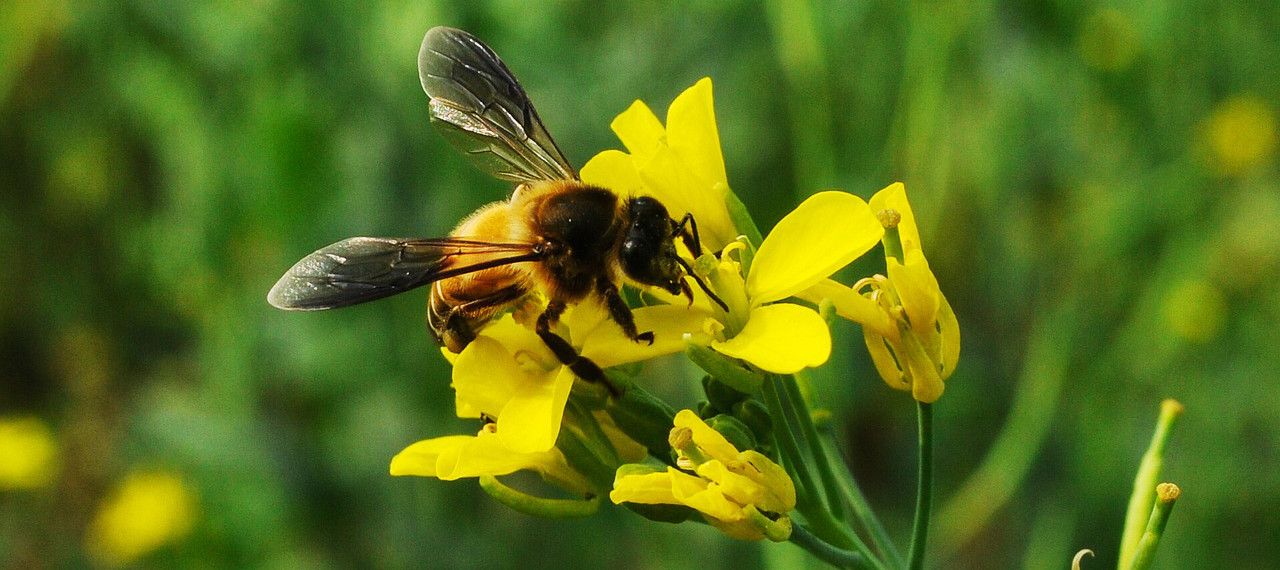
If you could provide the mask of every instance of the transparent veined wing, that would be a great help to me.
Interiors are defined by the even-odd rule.
[[[468,32],[446,27],[435,27],[427,32],[420,50],[418,62],[422,86],[431,99],[430,112],[434,123],[450,142],[483,170],[498,178],[518,183],[542,180],[576,179],[576,174],[545,128],[523,88],[493,50]]]
[[[416,239],[353,237],[329,245],[301,259],[283,275],[268,293],[268,302],[277,308],[289,310],[318,310],[342,307],[387,297],[442,279],[489,268],[542,259],[541,253],[529,244],[501,243],[456,238]]]

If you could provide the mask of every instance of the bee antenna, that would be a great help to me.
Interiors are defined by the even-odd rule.
[[[693,270],[689,263],[682,258],[676,257],[677,261],[685,271],[698,285],[703,292],[722,309],[727,312],[729,311],[728,305],[714,293],[710,289],[704,281]],[[692,295],[685,283],[682,288],[689,294],[690,301],[692,304]]]

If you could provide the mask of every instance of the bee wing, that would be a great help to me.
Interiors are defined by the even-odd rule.
[[[268,302],[277,308],[289,310],[317,310],[344,307],[393,295],[442,279],[493,267],[540,259],[541,255],[531,245],[489,242],[453,238],[431,239],[410,239],[353,237],[329,245],[301,259],[281,277],[268,294]],[[484,260],[466,264],[466,257],[486,253]]]
[[[430,110],[433,121],[450,142],[483,170],[498,178],[518,183],[542,180],[576,179],[576,174],[544,127],[526,93],[506,66],[488,46],[467,32],[447,27],[435,27],[427,32],[420,50],[418,62],[422,86],[431,99]]]

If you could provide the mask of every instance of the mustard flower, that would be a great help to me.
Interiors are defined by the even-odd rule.
[[[726,311],[701,299],[694,306],[712,315],[697,337],[720,353],[746,361],[765,371],[788,374],[826,362],[832,346],[828,329],[818,314],[806,306],[776,302],[809,288],[869,250],[884,232],[866,203],[854,196],[839,192],[823,192],[811,197],[779,223],[760,246],[744,276],[743,247],[725,202],[730,193],[714,115],[711,79],[704,78],[678,96],[670,106],[665,128],[643,102],[637,101],[613,121],[612,127],[631,154],[615,150],[599,153],[582,170],[583,180],[627,193],[651,194],[666,204],[675,218],[691,212],[697,222],[704,248],[721,252],[720,259],[709,263],[708,280],[729,307]],[[655,296],[679,302],[655,290]]]
[[[781,220],[765,238],[754,255],[744,277],[740,261],[732,258],[746,247],[739,242],[726,248],[710,278],[716,290],[730,307],[728,311],[717,310],[718,321],[713,326],[711,348],[722,354],[746,361],[767,372],[787,374],[825,363],[831,351],[830,332],[820,315],[809,307],[781,301],[812,287],[869,250],[880,238],[883,231],[866,203],[856,196],[838,191],[827,191],[813,195]]]
[[[796,496],[793,483],[783,468],[759,452],[752,450],[740,451],[723,436],[709,426],[690,410],[683,410],[676,415],[671,435],[672,444],[678,453],[677,468],[630,464],[619,467],[610,499],[616,504],[625,503],[682,505],[695,509],[706,521],[732,537],[747,540],[769,539],[781,542],[789,537],[791,526],[789,514],[795,507]]]
[[[174,473],[162,471],[134,471],[125,477],[98,510],[91,524],[87,538],[88,549],[110,565],[127,565],[162,546],[178,541],[190,532],[196,518],[196,500],[194,494],[181,477]]]
[[[491,419],[476,436],[454,435],[434,438],[413,443],[392,459],[391,475],[418,475],[448,480],[485,475],[499,476],[523,470],[536,472],[567,489],[587,489],[582,476],[573,471],[555,445],[575,375],[557,359],[525,321],[525,311],[517,310],[515,314],[505,315],[482,330],[475,340],[457,355],[441,349],[453,365],[452,385],[456,392],[456,409],[458,417]],[[636,343],[624,336],[602,308],[590,302],[573,306],[563,317],[558,331],[585,355],[605,368],[681,351],[684,347],[682,337],[700,325],[702,317],[677,306],[644,307],[634,311],[638,327],[655,332],[655,344]],[[623,457],[636,457],[638,449],[600,413],[596,419]]]
[[[890,230],[886,235],[886,275],[878,275],[859,281],[851,289],[830,280],[821,281],[799,295],[812,301],[831,299],[838,314],[862,325],[865,343],[880,376],[892,388],[911,391],[917,401],[932,403],[942,395],[945,381],[953,372],[959,356],[960,334],[957,320],[923,254],[917,226],[902,183],[894,183],[872,197],[870,207]]]
[[[563,366],[530,327],[517,322],[516,315],[506,315],[487,327],[459,355],[445,355],[453,360],[452,385],[456,392],[456,409],[459,417],[495,418],[497,435],[503,446],[515,453],[545,452],[554,446],[559,433],[565,405],[576,377],[567,367]],[[635,309],[634,313],[638,329],[654,332],[654,344],[637,343],[626,337],[603,309],[594,303],[586,302],[572,307],[563,317],[558,332],[587,357],[603,368],[636,362],[684,350],[683,335],[698,328],[703,317],[680,306],[658,306]]]
[[[49,427],[37,417],[0,417],[0,457],[6,458],[0,464],[0,489],[32,489],[46,486],[52,481],[56,471],[57,457],[57,444]]]

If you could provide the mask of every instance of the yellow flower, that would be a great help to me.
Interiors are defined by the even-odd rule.
[[[879,275],[860,281],[851,289],[830,280],[822,281],[799,295],[812,301],[831,300],[838,314],[862,325],[866,344],[879,374],[888,385],[896,389],[911,391],[915,399],[927,403],[935,402],[942,394],[945,381],[953,372],[959,356],[960,334],[957,320],[923,254],[917,227],[902,183],[895,183],[878,192],[871,200],[871,208],[892,226],[895,221],[897,240],[886,237],[886,276]]]
[[[496,424],[487,423],[476,436],[457,435],[434,438],[417,442],[404,449],[391,460],[390,474],[394,476],[416,476],[433,477],[447,481],[486,475],[500,476],[520,471],[533,471],[567,489],[576,490],[588,489],[587,481],[568,465],[562,453],[557,448],[534,452],[515,452],[502,444]]]
[[[127,565],[160,547],[183,538],[191,531],[196,514],[196,499],[181,477],[173,473],[160,471],[136,471],[127,475],[111,495],[100,507],[91,525],[87,540],[89,549],[110,565]]]
[[[747,540],[769,539],[781,542],[789,537],[791,525],[789,512],[795,508],[795,491],[792,481],[783,468],[755,450],[740,451],[690,410],[683,410],[676,415],[671,437],[673,445],[679,452],[678,468],[630,464],[619,469],[610,498],[614,503],[667,504],[687,506],[696,510],[710,523],[732,537]]]
[[[712,332],[711,348],[725,355],[744,360],[767,372],[788,374],[825,363],[830,354],[831,340],[827,325],[816,311],[804,306],[780,301],[809,289],[869,250],[881,237],[883,229],[871,213],[871,208],[858,197],[843,192],[827,191],[813,195],[781,220],[766,237],[755,253],[746,276],[742,275],[740,262],[732,257],[746,247],[738,241],[726,248],[710,278],[717,292],[729,306],[729,311],[716,310],[718,321]]]
[[[57,460],[57,446],[49,427],[36,417],[0,417],[0,458],[4,458],[0,463],[0,489],[32,489],[46,486],[51,482],[55,473]]]
[[[760,246],[747,275],[743,276],[741,260],[732,258],[743,248],[725,202],[730,193],[714,115],[711,79],[704,78],[678,96],[670,106],[665,127],[643,102],[637,101],[610,125],[631,153],[613,150],[600,153],[582,169],[582,180],[624,193],[653,195],[666,204],[675,219],[692,212],[698,226],[703,247],[710,251],[721,251],[721,256],[708,271],[709,282],[730,308],[727,312],[699,297],[694,307],[716,316],[699,337],[720,353],[744,360],[768,372],[791,373],[826,362],[830,352],[830,335],[823,320],[813,310],[799,305],[776,302],[809,288],[867,251],[880,239],[882,229],[863,200],[841,192],[823,192],[812,197],[780,222]],[[655,296],[679,303],[676,299],[655,290]]]
[[[1217,106],[1207,123],[1206,136],[1213,164],[1221,174],[1237,175],[1267,161],[1273,152],[1276,144],[1276,120],[1270,104],[1259,96],[1246,94],[1233,97]]]
[[[715,120],[711,79],[703,78],[676,98],[669,107],[665,128],[647,105],[638,100],[612,122],[611,127],[630,153],[610,150],[599,153],[582,168],[581,175],[583,181],[609,188],[623,195],[641,194],[654,196],[667,207],[673,218],[680,219],[686,213],[692,213],[698,225],[702,246],[715,252],[737,237],[738,233],[730,219],[725,203],[729,188]]]
[[[1222,289],[1208,280],[1200,278],[1178,280],[1164,297],[1162,309],[1164,325],[1183,340],[1195,343],[1204,343],[1212,340],[1219,335],[1226,321],[1229,308]]]
[[[497,438],[504,447],[515,453],[543,452],[553,448],[560,430],[565,405],[576,376],[562,364],[532,330],[518,323],[512,315],[505,315],[482,331],[453,361],[452,385],[456,392],[456,409],[459,417],[496,419]],[[634,312],[638,330],[654,332],[654,344],[638,343],[626,337],[602,308],[590,301],[571,307],[563,317],[558,332],[588,358],[603,368],[640,361],[684,350],[684,334],[698,329],[706,315],[680,306],[661,306],[638,308]]]

